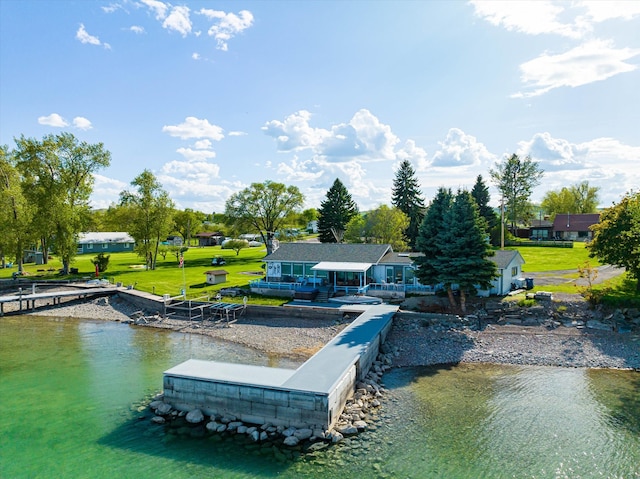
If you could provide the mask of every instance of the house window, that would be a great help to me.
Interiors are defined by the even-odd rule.
[[[108,249],[108,243],[103,243],[102,246],[103,249]]]
[[[129,249],[130,247],[130,243],[124,243],[124,249]]]
[[[282,263],[281,268],[281,275],[284,276],[290,276],[292,273],[292,267],[291,263]]]
[[[518,268],[517,266],[513,267],[512,266],[511,275],[513,277],[517,277],[519,275]]]
[[[299,263],[294,263],[293,266],[293,276],[297,276],[296,277],[305,275],[304,274],[304,269],[303,264]]]
[[[93,248],[93,244],[91,243],[87,244],[86,245],[86,249],[88,250],[92,250]]]

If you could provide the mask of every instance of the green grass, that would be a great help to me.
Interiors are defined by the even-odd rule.
[[[518,250],[526,262],[523,266],[524,272],[539,272],[565,270],[577,270],[578,265],[581,265],[588,261],[593,266],[599,266],[600,264],[597,259],[589,257],[585,244],[581,242],[574,242],[574,248],[546,248],[521,246],[504,248],[511,250]]]
[[[110,253],[109,269],[99,277],[108,279],[113,283],[120,282],[124,285],[135,285],[135,289],[161,295],[166,294],[177,296],[186,285],[186,296],[191,299],[202,297],[214,297],[221,288],[235,287],[248,288],[249,281],[263,276],[262,259],[266,254],[265,248],[243,248],[237,256],[235,251],[217,247],[193,247],[184,253],[184,270],[180,268],[174,255],[167,255],[165,260],[159,256],[156,270],[145,270],[143,261],[134,253]],[[90,261],[95,257],[94,253],[76,256],[71,267],[78,268],[79,274],[61,278],[57,273],[61,266],[60,261],[55,257],[46,265],[27,264],[24,268],[28,273],[28,279],[95,279],[95,267]],[[215,285],[207,285],[205,272],[214,269],[223,269],[229,273],[226,283]],[[282,298],[271,298],[260,296],[258,303],[280,305],[287,301]],[[9,278],[17,270],[15,266],[9,269],[0,269],[0,278]],[[216,256],[223,257],[226,261],[225,266],[210,266],[211,259]],[[257,296],[250,299],[257,300]]]

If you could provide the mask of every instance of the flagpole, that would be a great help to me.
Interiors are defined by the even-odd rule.
[[[185,254],[181,253],[180,260],[180,265],[182,270],[183,282],[183,286],[182,293],[185,300],[186,300],[186,283],[184,265],[184,255]]]

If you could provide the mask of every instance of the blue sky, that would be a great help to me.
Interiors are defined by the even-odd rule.
[[[362,211],[390,202],[392,182],[399,163],[406,158],[414,165],[427,202],[439,186],[471,188],[480,173],[490,186],[489,169],[512,152],[533,157],[546,172],[532,199],[540,202],[545,192],[585,181],[600,188],[601,206],[609,206],[640,183],[640,1],[606,2],[318,1],[162,1],[158,0],[70,1],[1,0],[0,5],[0,143],[14,146],[14,136],[36,137],[67,131],[90,143],[102,142],[112,154],[112,166],[97,173],[92,205],[108,207],[142,170],[151,169],[179,207],[221,213],[229,195],[255,182],[270,180],[297,185],[306,196],[306,207],[318,207],[335,178],[342,179]],[[500,202],[496,190],[491,186],[493,204]]]

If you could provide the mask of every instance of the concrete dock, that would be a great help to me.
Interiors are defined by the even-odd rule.
[[[365,311],[316,354],[296,370],[262,367],[195,360],[189,360],[164,372],[164,401],[179,410],[201,409],[207,415],[231,415],[245,422],[257,424],[270,423],[276,425],[329,429],[335,424],[346,402],[354,394],[356,382],[365,376],[378,354],[379,348],[391,327],[393,315],[397,312],[397,306],[383,305],[374,305],[361,308]]]

